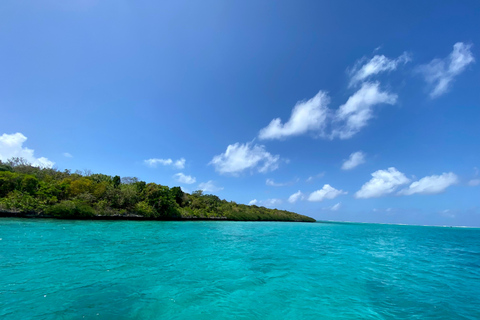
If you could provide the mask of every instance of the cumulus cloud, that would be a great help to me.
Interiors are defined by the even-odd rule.
[[[299,200],[303,200],[304,198],[304,197],[303,193],[299,190],[299,191],[291,195],[288,199],[288,200],[290,203],[294,203],[298,201]]]
[[[314,97],[307,101],[298,102],[293,109],[289,120],[283,124],[280,118],[273,119],[268,126],[260,130],[259,135],[259,139],[279,139],[304,134],[308,132],[315,132],[322,134],[325,127],[328,113],[328,108],[329,98],[326,92],[320,91]]]
[[[367,61],[364,59],[359,60],[355,65],[349,72],[351,78],[349,86],[352,86],[358,83],[366,80],[370,77],[379,73],[392,71],[397,69],[398,65],[407,63],[412,60],[408,53],[404,52],[402,55],[395,59],[390,59],[383,55],[376,55],[371,59]]]
[[[254,199],[252,200],[247,204],[251,205],[255,205],[259,202],[258,201],[257,199]]]
[[[182,169],[186,166],[185,165],[186,160],[184,158],[180,158],[182,159],[177,160],[173,163],[174,167],[176,167],[178,169]]]
[[[196,182],[196,178],[188,175],[186,175],[182,173],[178,173],[174,175],[174,177],[178,182],[186,184],[192,184]]]
[[[339,137],[341,139],[346,139],[350,138],[361,130],[373,116],[373,106],[380,104],[388,104],[392,105],[396,103],[397,99],[397,95],[385,91],[381,91],[379,87],[379,83],[364,83],[360,89],[351,96],[349,98],[345,104],[341,105],[335,114],[333,128],[331,138]]]
[[[169,158],[167,159],[154,158],[150,159],[144,160],[144,162],[147,166],[155,168],[158,165],[169,166],[171,165],[178,169],[184,169],[186,160],[183,158],[179,159],[175,161]]]
[[[69,154],[71,153],[66,152],[62,154],[64,155],[62,156],[69,158],[73,158],[73,155]]]
[[[255,169],[259,172],[264,173],[275,170],[279,167],[280,156],[271,154],[265,150],[265,146],[249,143],[244,144],[237,143],[228,146],[225,153],[215,156],[209,164],[214,165],[216,171],[222,174],[230,174],[237,175],[241,172],[247,169]]]
[[[391,167],[386,170],[379,170],[371,174],[372,175],[372,179],[363,185],[360,190],[355,193],[355,198],[371,198],[378,197],[389,194],[393,193],[398,187],[407,183],[411,181],[403,174],[393,167]]]
[[[419,180],[414,182],[408,187],[402,190],[397,194],[401,195],[424,194],[435,194],[444,192],[446,188],[454,184],[458,183],[458,177],[454,173],[450,172],[448,173],[444,173],[441,175],[434,175],[425,177]]]
[[[204,192],[215,192],[220,191],[224,189],[223,187],[219,187],[215,185],[214,181],[210,180],[209,181],[202,183],[200,183],[198,188]]]
[[[423,75],[425,80],[431,86],[430,97],[432,98],[436,98],[445,93],[449,90],[455,78],[465,70],[467,66],[475,61],[474,57],[471,51],[472,45],[461,42],[454,43],[453,50],[449,56],[443,59],[434,59],[429,63],[418,67],[417,71]]]
[[[324,200],[325,199],[333,199],[343,194],[348,194],[342,190],[340,190],[336,189],[328,184],[325,184],[322,189],[313,192],[309,195],[308,200],[308,201],[319,202]]]
[[[363,152],[359,151],[357,152],[355,152],[350,155],[349,159],[345,160],[341,168],[343,170],[349,170],[354,168],[359,165],[364,163],[365,161],[365,155]]]
[[[21,133],[16,133],[12,134],[2,134],[0,137],[0,161],[6,161],[14,157],[22,158],[29,162],[31,165],[44,168],[51,168],[55,163],[44,157],[36,158],[34,155],[34,150],[28,148],[23,146],[23,144],[28,138]]]

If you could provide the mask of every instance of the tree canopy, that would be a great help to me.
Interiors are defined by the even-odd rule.
[[[271,209],[254,205],[250,206],[222,200],[213,194],[204,194],[201,190],[195,191],[190,194],[183,192],[180,187],[170,187],[154,183],[147,183],[136,178],[130,177],[109,176],[104,174],[93,174],[89,171],[82,172],[78,171],[73,173],[69,170],[60,171],[52,168],[41,168],[33,166],[21,158],[14,158],[6,162],[0,161],[0,211],[1,215],[49,217],[73,219],[77,218],[130,218],[168,220],[197,219],[208,219],[254,221],[296,221],[315,222],[312,218],[283,210]]]

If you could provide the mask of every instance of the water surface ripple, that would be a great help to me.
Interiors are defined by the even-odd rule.
[[[0,219],[0,319],[255,319],[480,319],[480,229],[445,228],[362,224],[247,222],[70,221],[48,220]]]

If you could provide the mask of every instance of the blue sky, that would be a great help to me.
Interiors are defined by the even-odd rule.
[[[480,3],[474,1],[163,1],[1,1],[0,6],[0,159],[21,155],[36,165],[138,177],[145,181],[180,187],[190,192],[199,189],[239,203],[251,203],[290,210],[324,220],[443,225],[480,226],[480,70],[478,65],[480,42]]]

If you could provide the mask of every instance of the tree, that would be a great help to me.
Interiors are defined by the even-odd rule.
[[[118,188],[121,183],[121,178],[117,175],[115,176],[114,176],[113,180],[113,184],[114,188]]]

